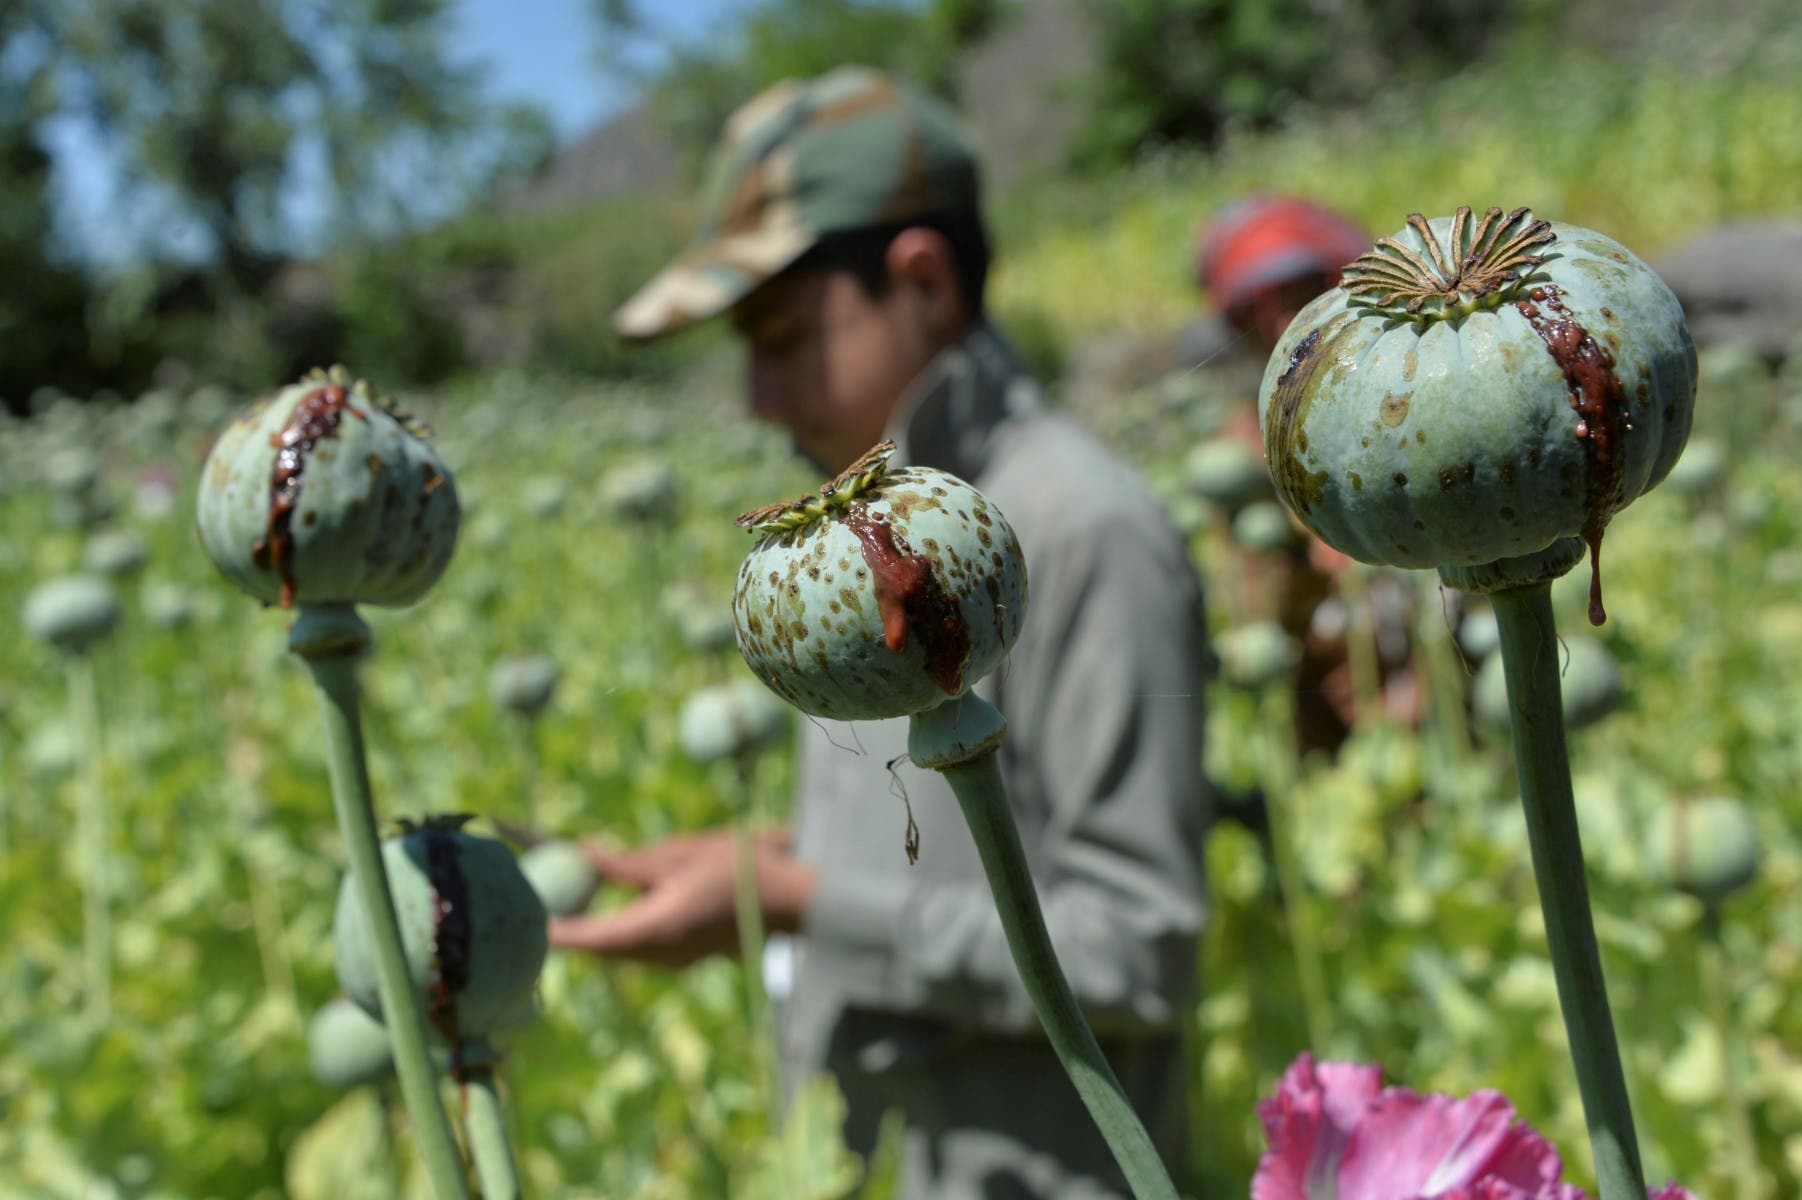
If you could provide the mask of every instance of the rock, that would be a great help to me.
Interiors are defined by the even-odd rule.
[[[1704,232],[1660,259],[1654,267],[1679,297],[1696,343],[1744,344],[1775,360],[1789,351],[1802,321],[1802,221],[1747,221],[1722,225]]]

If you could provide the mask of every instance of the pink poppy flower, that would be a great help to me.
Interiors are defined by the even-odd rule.
[[[1275,1096],[1257,1106],[1269,1144],[1252,1184],[1251,1200],[1589,1200],[1579,1188],[1561,1181],[1562,1161],[1557,1151],[1538,1133],[1517,1118],[1511,1104],[1498,1092],[1483,1089],[1464,1099],[1383,1086],[1380,1066],[1351,1063],[1318,1063],[1306,1052],[1288,1068]],[[1694,1200],[1687,1191],[1674,1185],[1651,1194],[1651,1200]]]

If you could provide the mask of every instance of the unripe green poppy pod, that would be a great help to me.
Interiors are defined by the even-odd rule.
[[[1433,222],[1412,214],[1405,229],[1347,267],[1342,282],[1303,309],[1280,340],[1265,373],[1259,399],[1266,454],[1279,493],[1309,529],[1338,550],[1368,563],[1442,569],[1456,585],[1483,591],[1548,578],[1569,569],[1586,541],[1598,562],[1601,537],[1611,516],[1664,478],[1681,453],[1689,432],[1696,381],[1696,352],[1676,296],[1646,264],[1612,240],[1594,231],[1494,209],[1478,217],[1465,208]],[[1591,620],[1602,620],[1598,578],[1592,593]]]
[[[444,572],[455,545],[461,510],[451,475],[417,424],[373,396],[367,384],[336,367],[329,373],[316,371],[245,413],[222,434],[204,466],[198,501],[197,524],[203,548],[218,568],[243,590],[266,603],[407,605],[419,599]]]
[[[1664,882],[1709,902],[1719,901],[1753,882],[1761,861],[1760,836],[1745,805],[1729,797],[1709,796],[1678,800],[1659,810],[1653,819],[1648,836],[1648,850],[1654,874]]]
[[[393,1059],[386,1027],[356,1004],[342,997],[331,1000],[317,1012],[309,1023],[307,1033],[309,1063],[316,1079],[329,1086],[345,1088],[376,1082],[393,1074]]]
[[[587,853],[574,841],[557,839],[535,845],[519,857],[519,866],[550,915],[560,917],[572,915],[585,909],[598,889],[601,880]]]
[[[384,841],[382,852],[411,979],[419,989],[427,1021],[453,1051],[467,1041],[481,1042],[525,1011],[548,950],[545,907],[510,850],[500,842],[463,833],[460,827],[467,817],[446,817],[404,827],[403,835]],[[337,903],[333,932],[338,980],[348,996],[370,1014],[380,1017],[377,958],[370,921],[351,877],[346,875]]]
[[[771,696],[769,691],[748,679],[741,678],[700,689],[686,699],[678,715],[678,741],[684,753],[693,761],[704,764],[757,752],[779,740],[789,727],[790,710]]]
[[[733,606],[739,649],[755,676],[792,704],[811,715],[840,720],[878,719],[920,713],[962,693],[1002,663],[1023,625],[1027,598],[1026,566],[1016,536],[1000,512],[965,481],[929,467],[887,468],[895,445],[884,442],[815,495],[755,510],[738,521],[760,538],[739,571]]]
[[[51,579],[33,589],[26,598],[22,621],[30,634],[67,653],[81,654],[110,635],[119,623],[122,610],[114,590],[104,579],[90,575],[73,575]]]

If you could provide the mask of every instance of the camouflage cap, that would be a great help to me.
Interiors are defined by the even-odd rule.
[[[796,261],[827,234],[927,217],[979,214],[979,174],[974,150],[953,113],[943,104],[872,69],[845,66],[811,80],[779,82],[733,113],[713,151],[702,196],[703,221],[694,243],[631,298],[615,315],[616,331],[639,341],[659,337],[723,312]]]

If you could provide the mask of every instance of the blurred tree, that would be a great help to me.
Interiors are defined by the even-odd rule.
[[[954,99],[956,52],[988,34],[1004,16],[1010,0],[753,0],[729,36],[672,41],[645,18],[645,0],[589,0],[601,42],[600,57],[606,70],[635,79],[649,96],[654,113],[683,150],[696,160],[711,145],[730,112],[757,92],[782,79],[815,75],[850,62],[880,68]]]
[[[8,281],[0,293],[0,402],[22,412],[32,389],[58,376],[58,364],[82,361],[83,321],[88,298],[85,282],[71,266],[52,260],[51,159],[38,138],[40,126],[53,107],[51,45],[35,30],[31,12],[22,4],[0,4],[0,277]]]
[[[10,288],[0,300],[0,394],[13,399],[46,382],[70,389],[139,386],[159,358],[170,353],[245,381],[342,341],[341,301],[305,280],[277,285],[287,261],[332,247],[365,254],[540,169],[555,147],[548,118],[529,106],[493,104],[480,85],[479,68],[453,60],[446,45],[450,0],[3,0],[0,4],[0,264]],[[116,187],[85,207],[106,211],[105,228],[58,227],[49,201],[53,161],[74,139]],[[289,339],[299,292],[309,336]],[[417,361],[443,361],[436,319],[430,348]],[[104,252],[79,245],[91,234],[102,235]],[[59,264],[56,247],[78,251]]]
[[[1210,144],[1231,126],[1270,126],[1294,103],[1357,103],[1381,87],[1454,69],[1490,50],[1520,5],[1519,0],[1085,0],[1101,42],[1098,67],[1088,89],[1089,118],[1072,146],[1072,157],[1082,165],[1101,166],[1127,159],[1147,146],[1180,142]]]
[[[449,183],[430,168],[444,146],[473,133],[480,114],[472,69],[451,64],[442,45],[446,0],[64,0],[42,12],[60,51],[57,65],[60,106],[97,129],[130,188],[144,190],[168,223],[142,232],[150,257],[170,254],[170,229],[198,238],[198,256],[217,278],[244,292],[255,291],[298,243],[297,228],[321,218],[333,232],[391,231],[438,200]]]

